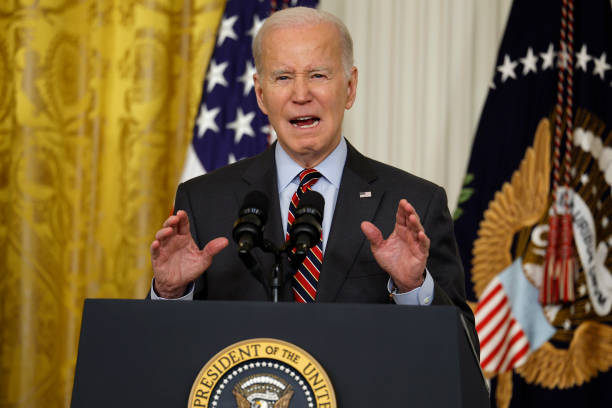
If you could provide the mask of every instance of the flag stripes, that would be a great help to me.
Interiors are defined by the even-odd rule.
[[[481,365],[484,371],[503,372],[511,370],[512,368],[525,362],[529,349],[529,343],[525,334],[512,314],[510,303],[499,278],[495,277],[484,292],[475,312],[476,323],[481,349]]]

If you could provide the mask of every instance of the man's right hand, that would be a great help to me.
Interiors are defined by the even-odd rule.
[[[203,273],[211,264],[214,256],[228,245],[228,239],[223,237],[216,238],[208,242],[203,249],[199,250],[190,233],[189,220],[186,211],[179,210],[176,215],[170,216],[163,224],[162,229],[156,232],[155,239],[150,246],[152,263],[154,274],[154,289],[160,297],[171,299],[183,296],[188,285]]]

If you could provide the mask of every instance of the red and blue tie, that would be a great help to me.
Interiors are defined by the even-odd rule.
[[[320,237],[318,244],[309,249],[306,257],[293,276],[292,281],[293,292],[295,301],[299,303],[309,303],[314,302],[316,295],[319,277],[322,264],[323,255],[322,250],[322,241]],[[311,190],[312,186],[319,180],[322,175],[314,169],[306,169],[299,173],[300,184],[292,198],[289,207],[287,232],[286,239],[289,240],[289,230],[295,219],[296,212],[300,199],[306,191]]]

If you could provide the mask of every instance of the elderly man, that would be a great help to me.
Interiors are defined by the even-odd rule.
[[[352,61],[352,40],[344,23],[328,13],[306,8],[291,8],[276,13],[266,20],[254,40],[253,49],[257,72],[254,77],[257,102],[277,133],[278,142],[261,154],[181,184],[176,195],[176,214],[166,219],[151,246],[154,277],[151,298],[266,300],[266,288],[251,275],[238,259],[236,245],[227,241],[244,195],[253,190],[263,191],[271,200],[270,217],[263,237],[278,244],[283,242],[294,208],[298,186],[304,191],[310,188],[321,193],[325,199],[322,240],[307,257],[281,289],[280,299],[286,301],[348,302],[395,303],[418,305],[455,304],[473,326],[473,316],[465,301],[463,272],[459,261],[445,194],[442,188],[400,170],[364,157],[342,137],[342,123],[345,109],[350,109],[356,97],[358,72]],[[274,257],[255,251],[263,270],[272,270]]]

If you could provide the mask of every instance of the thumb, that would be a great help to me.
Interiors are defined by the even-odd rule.
[[[212,263],[213,257],[219,253],[224,248],[229,244],[228,238],[219,237],[221,238],[216,238],[208,242],[200,252],[201,256],[200,258],[201,270],[204,271],[208,269]]]
[[[202,268],[202,270],[208,269],[212,263],[214,257],[229,244],[228,238],[220,237],[212,240],[207,243],[200,253],[202,255],[200,259]]]
[[[361,229],[365,236],[373,247],[377,247],[383,241],[383,237],[381,232],[373,223],[364,220],[361,224]]]
[[[211,259],[227,246],[229,243],[228,239],[224,237],[220,237],[212,240],[208,242],[202,251],[204,256]]]

